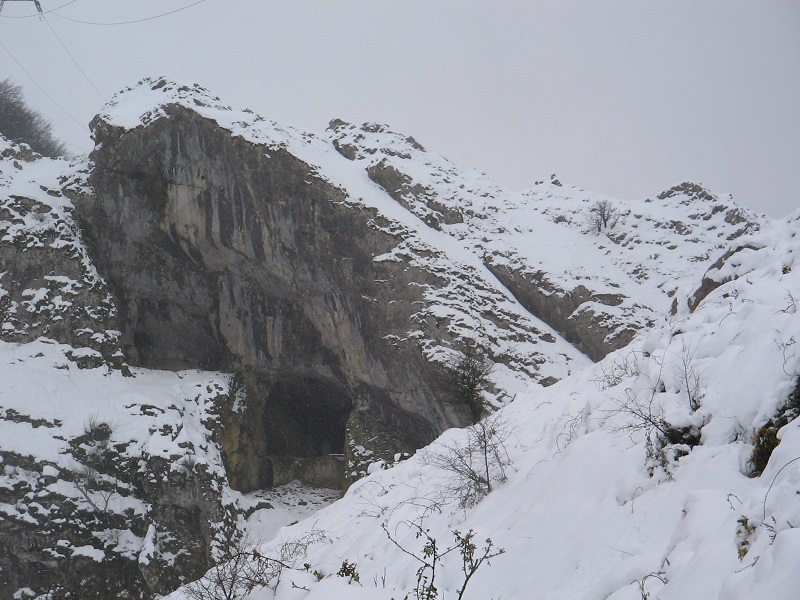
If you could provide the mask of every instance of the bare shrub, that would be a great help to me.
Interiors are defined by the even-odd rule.
[[[185,590],[186,596],[192,600],[237,600],[244,597],[259,587],[268,586],[272,581],[277,581],[283,569],[288,567],[280,561],[263,555],[256,548],[248,549],[242,548],[236,551],[229,558],[213,567],[200,579],[186,586]]]
[[[74,484],[76,488],[81,495],[89,504],[96,513],[107,513],[110,501],[118,493],[118,485],[116,479],[110,478],[106,481],[97,470],[90,466],[79,464],[74,470]]]
[[[457,591],[457,598],[461,600],[471,579],[484,563],[489,564],[490,559],[505,553],[505,549],[495,547],[491,539],[487,538],[482,548],[478,548],[474,541],[476,534],[472,529],[463,534],[456,530],[452,531],[454,542],[451,546],[442,548],[429,531],[416,523],[407,523],[408,526],[415,530],[415,537],[424,541],[421,550],[413,551],[401,545],[389,531],[385,522],[383,528],[389,540],[404,553],[411,557],[420,564],[416,574],[416,585],[412,592],[417,600],[437,600],[441,597],[436,586],[437,569],[442,570],[442,558],[454,552],[460,555],[463,580]]]
[[[96,513],[104,513],[108,511],[110,501],[118,492],[118,481],[115,477],[102,474],[108,473],[113,461],[113,450],[110,443],[113,430],[110,424],[100,420],[97,416],[93,416],[85,423],[83,435],[74,440],[79,443],[75,452],[79,461],[73,469],[73,482],[80,494],[89,504]]]
[[[192,600],[237,600],[245,597],[259,587],[277,587],[284,569],[298,568],[300,560],[304,559],[311,544],[329,540],[327,534],[320,530],[315,529],[296,540],[284,542],[275,549],[273,557],[261,552],[257,546],[242,538],[232,539],[224,550],[225,558],[211,569],[200,579],[186,586],[186,595]]]
[[[588,218],[589,223],[598,234],[604,229],[611,229],[619,222],[621,215],[620,211],[610,200],[597,200],[590,209]]]
[[[592,380],[600,391],[602,391],[618,385],[628,378],[637,376],[640,374],[634,352],[630,352],[623,357],[619,356],[615,357],[610,363],[601,367],[601,373]]]
[[[692,412],[698,411],[705,393],[702,387],[702,377],[696,368],[694,359],[695,351],[690,349],[684,344],[679,357],[679,383],[684,393],[686,393],[690,408]]]
[[[787,364],[796,356],[795,350],[791,348],[798,343],[794,336],[792,336],[785,342],[781,339],[777,338],[773,340],[778,348],[782,352],[783,358],[783,370],[785,374],[792,375],[791,371],[787,371]]]
[[[627,415],[628,421],[618,429],[631,432],[644,431],[647,464],[651,477],[659,467],[671,477],[670,466],[679,458],[687,454],[695,446],[700,443],[700,428],[693,426],[677,427],[665,419],[663,408],[655,399],[660,387],[655,386],[647,400],[640,400],[630,389],[626,389],[624,399],[613,398],[618,408],[615,412]]]
[[[449,477],[445,484],[444,493],[446,497],[457,499],[460,507],[465,508],[473,506],[493,490],[493,484],[500,483],[506,479],[506,468],[511,464],[505,444],[511,434],[511,430],[500,413],[494,413],[467,429],[467,439],[464,445],[454,444],[446,445],[442,450],[429,453],[428,458],[433,465],[446,471]]]
[[[700,443],[702,425],[676,426],[668,421],[663,408],[657,398],[658,394],[665,391],[663,375],[666,354],[678,356],[678,385],[686,395],[691,412],[695,412],[700,406],[704,393],[701,376],[695,367],[694,356],[695,352],[684,344],[680,355],[666,350],[660,360],[654,357],[659,367],[659,372],[655,383],[646,394],[640,396],[630,388],[625,389],[623,398],[615,397],[611,398],[617,407],[611,414],[623,414],[626,418],[626,422],[616,429],[624,431],[644,433],[647,462],[651,476],[660,467],[671,477],[671,467],[678,458],[687,454],[695,446]],[[602,390],[616,382],[620,383],[627,376],[624,365],[615,365],[596,382]]]
[[[639,587],[639,591],[641,596],[641,600],[647,600],[651,597],[650,593],[647,589],[647,581],[650,579],[654,579],[665,585],[667,581],[665,574],[662,570],[657,572],[652,572],[646,575],[640,580],[635,580],[634,583]]]
[[[786,306],[778,311],[785,314],[792,314],[796,313],[798,300],[800,299],[794,297],[790,290],[786,290],[786,294],[785,298],[787,303]]]
[[[309,547],[318,543],[330,543],[331,541],[327,533],[323,530],[314,528],[306,534],[298,538],[282,542],[275,551],[279,560],[293,568],[298,568],[302,564],[299,562],[306,558]]]

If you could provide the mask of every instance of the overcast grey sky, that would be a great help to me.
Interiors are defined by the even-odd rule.
[[[88,25],[66,19],[107,23],[142,19],[185,7],[198,0],[42,0],[47,18],[24,18],[35,13],[32,1],[6,2],[0,20],[0,64],[0,75],[21,84],[30,103],[54,122],[55,133],[77,149],[91,150],[86,124],[114,92],[151,74],[200,83],[234,107],[249,107],[268,118],[314,132],[322,131],[330,119],[385,122],[459,164],[479,168],[510,189],[524,189],[556,172],[563,182],[624,199],[645,198],[685,179],[703,183],[718,194],[731,193],[740,204],[779,217],[800,206],[800,4],[797,0],[535,1],[294,0],[205,0],[172,15],[128,25]],[[43,93],[18,64],[68,113],[69,117]],[[69,53],[92,82],[84,78]]]

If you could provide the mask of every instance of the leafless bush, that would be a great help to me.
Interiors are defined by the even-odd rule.
[[[299,562],[306,558],[309,547],[318,543],[330,543],[331,541],[327,533],[323,530],[314,528],[306,534],[298,538],[282,542],[277,548],[275,552],[279,560],[293,568],[298,568],[302,564]]]
[[[106,513],[111,499],[118,493],[118,488],[116,480],[111,478],[107,481],[103,478],[97,470],[90,466],[79,464],[74,470],[74,484],[81,495],[89,504],[96,513]]]
[[[665,391],[663,375],[667,350],[660,360],[653,357],[659,365],[659,372],[655,383],[646,394],[639,395],[630,388],[625,389],[623,398],[611,398],[618,407],[610,413],[626,416],[624,423],[616,429],[624,431],[644,433],[647,461],[651,476],[657,468],[664,469],[670,476],[670,466],[679,458],[689,452],[691,448],[700,443],[700,427],[695,425],[675,426],[667,420],[662,406],[658,401],[658,394]],[[693,412],[700,408],[704,392],[702,385],[702,378],[695,365],[694,357],[695,353],[684,344],[680,354],[670,353],[678,357],[678,384],[686,394],[690,410]],[[604,385],[612,386],[615,380],[620,382],[627,376],[624,364],[618,364],[608,369],[608,374],[598,378],[598,386],[605,390]]]
[[[677,427],[666,420],[663,409],[656,399],[661,383],[660,377],[659,384],[653,387],[648,399],[644,400],[637,397],[630,389],[626,389],[624,399],[613,399],[618,407],[615,412],[629,417],[619,430],[644,433],[648,469],[652,476],[659,467],[671,475],[669,466],[700,442],[700,429],[693,426]]]
[[[244,597],[259,587],[269,586],[272,581],[275,587],[282,571],[289,566],[276,559],[264,556],[255,548],[249,549],[241,548],[232,554],[229,558],[212,568],[200,579],[188,585],[185,589],[186,596],[192,600],[237,600]]]
[[[678,366],[680,385],[687,397],[691,411],[694,412],[699,409],[705,393],[702,387],[702,377],[696,368],[694,359],[695,351],[690,349],[684,344],[679,357],[679,366]]]
[[[604,229],[611,229],[619,222],[621,215],[620,211],[610,200],[598,200],[591,206],[588,218],[589,223],[598,234]]]
[[[389,540],[404,553],[411,557],[420,564],[416,574],[416,585],[413,592],[417,600],[437,600],[441,597],[435,584],[437,569],[441,570],[443,558],[456,551],[460,556],[463,581],[457,591],[457,599],[461,600],[472,577],[484,563],[489,564],[490,559],[505,553],[505,549],[495,547],[491,539],[487,537],[483,547],[479,549],[474,540],[476,534],[472,529],[462,535],[458,530],[453,530],[454,543],[450,547],[441,548],[436,540],[427,529],[416,523],[407,523],[415,532],[416,538],[423,540],[423,547],[417,551],[410,550],[400,544],[389,530],[388,526],[384,523],[383,528]]]
[[[444,447],[442,451],[431,452],[428,457],[431,463],[447,472],[449,478],[445,485],[444,494],[449,498],[456,498],[462,508],[468,508],[476,504],[493,489],[493,484],[500,483],[506,479],[506,468],[511,464],[505,444],[511,434],[511,429],[505,421],[500,413],[495,413],[467,428],[467,439],[465,444],[451,444]]]
[[[625,357],[617,356],[610,363],[601,367],[601,372],[597,377],[592,380],[600,391],[602,391],[618,385],[628,378],[640,375],[634,352],[629,352]]]
[[[666,436],[670,427],[664,416],[663,408],[656,400],[657,389],[655,387],[646,402],[641,400],[629,388],[624,391],[624,399],[614,398],[614,401],[618,408],[615,412],[619,412],[629,417],[621,429],[632,432],[639,431],[644,431],[648,440],[652,438],[652,433],[656,432]]]
[[[775,344],[782,353],[783,357],[783,370],[785,374],[790,375],[792,374],[786,368],[789,361],[795,357],[795,350],[789,350],[798,343],[794,336],[791,336],[786,342],[778,338],[774,339]]]
[[[650,594],[647,590],[646,586],[648,579],[655,579],[659,581],[663,584],[667,584],[667,580],[664,571],[660,571],[658,572],[652,572],[645,576],[641,580],[637,580],[631,583],[635,583],[638,585],[641,596],[641,600],[649,600]]]
[[[568,417],[564,425],[564,429],[556,438],[556,445],[559,452],[566,448],[579,434],[579,429],[588,417],[588,407],[583,409],[582,409],[576,414]]]
[[[200,579],[186,586],[186,595],[192,600],[237,600],[245,597],[259,587],[277,587],[284,569],[298,568],[301,560],[305,558],[311,544],[330,540],[325,532],[314,529],[299,539],[284,542],[268,555],[261,552],[257,546],[240,537],[230,541],[230,545],[224,549],[225,558],[211,569]]]
[[[797,309],[798,298],[795,298],[791,291],[786,290],[786,306],[778,311],[785,314],[794,314]]]

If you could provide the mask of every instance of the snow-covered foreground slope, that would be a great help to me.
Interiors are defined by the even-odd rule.
[[[795,599],[800,583],[800,420],[788,422],[778,433],[779,442],[761,475],[755,476],[752,460],[754,435],[789,404],[796,406],[800,355],[795,348],[800,332],[800,212],[741,241],[749,245],[706,276],[724,283],[708,295],[691,315],[684,309],[666,325],[656,329],[582,373],[548,388],[521,395],[501,412],[508,461],[506,480],[474,506],[464,508],[450,493],[453,473],[436,465],[467,441],[466,430],[450,430],[432,445],[392,469],[378,472],[352,486],[345,497],[306,521],[282,530],[261,552],[280,553],[291,540],[307,540],[311,531],[324,540],[311,544],[297,565],[326,576],[319,583],[311,572],[285,570],[275,592],[267,587],[253,592],[249,598],[289,600],[402,598],[415,587],[416,575],[423,546],[417,526],[444,548],[453,542],[453,531],[475,530],[479,552],[486,537],[505,552],[479,568],[463,598],[516,600],[607,599]],[[461,558],[454,551],[439,563],[435,579],[441,597],[455,598],[464,578]],[[335,576],[344,561],[355,563],[361,583]],[[182,590],[169,597],[186,598]]]

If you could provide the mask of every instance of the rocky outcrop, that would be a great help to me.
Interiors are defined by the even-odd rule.
[[[725,275],[721,274],[722,269],[731,258],[738,253],[747,250],[756,251],[760,249],[751,244],[745,244],[730,249],[717,259],[705,273],[698,288],[687,298],[686,303],[690,311],[694,311],[705,298],[712,292],[726,283],[735,278],[733,273]],[[673,309],[673,314],[677,311]]]
[[[121,125],[112,108],[92,122],[96,143],[90,180],[95,196],[78,202],[78,211],[95,250],[98,269],[112,287],[118,303],[122,346],[133,364],[161,368],[198,368],[238,372],[247,394],[246,418],[236,425],[224,443],[232,481],[243,491],[270,486],[285,457],[311,458],[349,452],[351,438],[383,459],[422,446],[445,428],[466,422],[460,407],[451,405],[441,383],[437,349],[456,344],[461,336],[485,336],[480,342],[538,379],[553,379],[550,371],[572,353],[564,343],[562,355],[553,362],[540,354],[554,339],[537,348],[543,334],[519,307],[515,309],[488,272],[452,261],[442,251],[419,238],[411,225],[364,203],[356,191],[335,184],[336,164],[329,173],[303,154],[323,153],[347,165],[330,147],[239,113],[251,122],[245,127],[199,88],[182,88],[162,80],[143,84],[169,97],[148,113],[142,126]],[[236,122],[220,127],[225,118]]]
[[[125,597],[148,600],[171,591],[189,579],[199,577],[227,551],[241,534],[239,520],[241,512],[230,493],[217,442],[221,429],[221,414],[235,403],[226,378],[199,373],[154,375],[139,371],[127,376],[106,367],[80,368],[69,360],[70,347],[43,340],[16,347],[12,357],[35,373],[57,364],[56,374],[48,379],[60,394],[31,403],[38,393],[36,381],[23,387],[8,364],[3,365],[5,381],[16,390],[15,398],[5,398],[0,409],[0,429],[3,435],[0,466],[0,600],[32,596],[102,600]],[[87,416],[83,401],[98,410]],[[144,397],[137,391],[141,385],[150,390]]]
[[[264,428],[263,436],[252,430],[245,433],[256,454],[307,456],[343,453],[348,419],[354,409],[368,414],[380,432],[401,448],[419,447],[443,428],[458,423],[457,414],[437,400],[433,371],[422,357],[386,343],[385,337],[407,323],[415,301],[422,299],[419,286],[435,283],[430,275],[413,268],[393,268],[395,263],[376,263],[371,259],[395,246],[393,237],[368,225],[378,214],[348,209],[342,192],[313,174],[311,168],[284,150],[269,150],[233,137],[214,123],[180,106],[166,107],[169,118],[133,131],[115,129],[98,120],[93,125],[99,148],[92,157],[96,165],[90,180],[98,200],[79,207],[85,223],[94,232],[101,269],[119,298],[122,342],[132,362],[143,366],[174,369],[193,368],[239,371],[254,402],[248,422]],[[239,486],[244,489],[268,487],[272,481],[240,473]],[[391,286],[377,286],[374,280],[391,281]]]
[[[501,189],[482,174],[457,168],[444,158],[426,150],[414,140],[393,132],[383,125],[369,124],[358,126],[335,120],[329,125],[328,136],[341,155],[362,166],[368,177],[427,225],[448,234],[483,258],[484,264],[529,312],[543,321],[594,361],[628,344],[637,332],[647,328],[670,309],[674,296],[688,294],[698,275],[718,256],[726,251],[731,241],[760,228],[760,218],[694,183],[682,182],[637,207],[564,186],[553,175],[549,183],[541,181],[530,191],[518,195]],[[607,202],[617,216],[612,226],[598,230],[589,223],[593,204],[599,201]]]
[[[599,361],[610,352],[628,344],[639,329],[633,322],[626,326],[615,319],[609,319],[604,311],[608,307],[620,306],[625,298],[622,294],[602,294],[593,292],[583,284],[571,290],[559,290],[549,279],[546,273],[512,269],[505,265],[494,265],[489,262],[489,267],[502,283],[512,291],[517,299],[534,314],[549,324],[574,345],[594,361]]]
[[[60,161],[43,160],[29,149],[0,139],[0,148],[6,167],[0,180],[0,340],[22,343],[45,337],[69,344],[75,348],[71,358],[80,365],[91,366],[102,364],[123,367],[123,356],[119,349],[115,306],[105,283],[98,275],[89,257],[79,229],[72,216],[72,205],[65,195],[79,191],[83,177],[82,164],[68,165]]]

